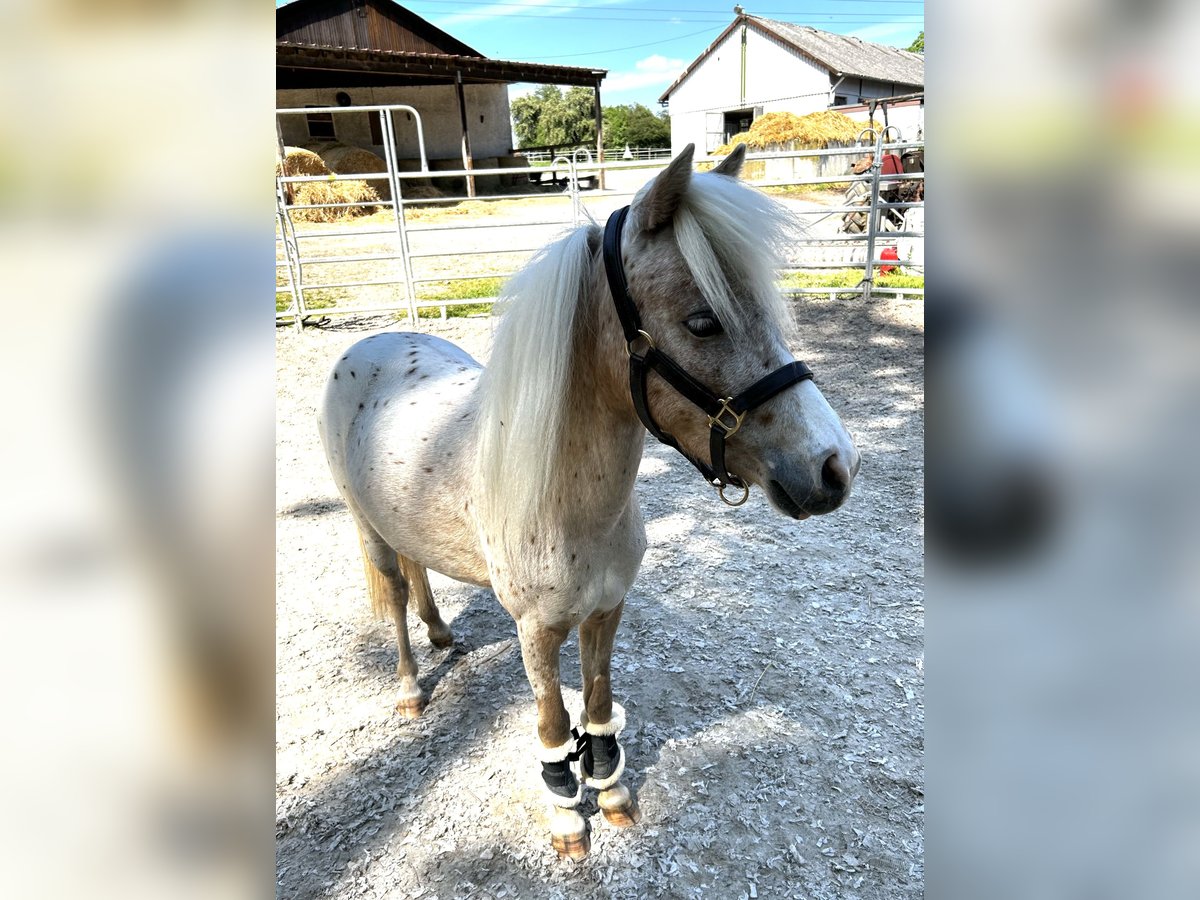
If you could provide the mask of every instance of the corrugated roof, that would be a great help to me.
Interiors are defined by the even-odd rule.
[[[924,60],[922,55],[897,48],[865,41],[858,38],[821,31],[813,28],[749,15],[750,22],[757,24],[825,64],[834,72],[882,81],[922,87],[924,83]]]
[[[922,55],[852,37],[825,32],[810,27],[744,14],[737,17],[684,71],[658,99],[662,103],[732,31],[743,20],[760,31],[778,39],[800,54],[830,69],[831,73],[867,78],[914,87],[924,87],[924,59]]]
[[[300,68],[337,73],[364,72],[379,76],[390,74],[409,74],[427,77],[447,77],[452,80],[457,72],[462,72],[463,78],[506,83],[525,82],[591,86],[600,83],[608,70],[444,54],[372,50],[283,42],[277,42],[277,67]]]
[[[390,0],[294,0],[276,9],[276,41],[282,42],[383,51],[442,53],[483,58],[482,54],[408,9]]]

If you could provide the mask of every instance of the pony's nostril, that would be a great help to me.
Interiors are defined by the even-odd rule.
[[[841,456],[836,451],[826,459],[822,468],[822,483],[826,490],[835,494],[844,494],[848,489],[851,482],[851,475]]]

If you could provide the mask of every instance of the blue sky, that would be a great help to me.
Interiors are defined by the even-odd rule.
[[[734,19],[732,0],[474,0],[414,0],[401,4],[489,57],[609,69],[601,88],[603,105],[641,103],[657,111],[657,97],[692,60]],[[923,28],[923,0],[758,0],[741,0],[748,13],[906,48]]]

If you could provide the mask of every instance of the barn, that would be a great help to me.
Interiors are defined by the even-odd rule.
[[[490,59],[392,0],[295,0],[277,9],[276,102],[279,108],[371,106],[382,104],[405,104],[417,109],[422,121],[427,154],[434,169],[494,168],[514,161],[507,85],[520,82],[592,87],[596,110],[600,110],[600,84],[607,70]],[[345,112],[279,116],[282,142],[320,151],[320,144],[335,142],[383,154],[383,137],[377,114]],[[398,120],[396,130],[397,155],[402,163],[414,164],[419,157],[416,128]]]
[[[860,111],[872,100],[923,93],[924,63],[922,54],[744,13],[739,6],[737,18],[685,70],[658,99],[670,108],[673,152],[692,142],[709,153],[735,134],[747,131],[755,118],[767,112],[786,111],[801,115],[830,108]]]

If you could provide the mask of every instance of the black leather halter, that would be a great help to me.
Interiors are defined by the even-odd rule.
[[[658,441],[675,449],[695,466],[710,484],[717,489],[723,501],[732,506],[742,505],[749,496],[749,487],[740,478],[727,470],[725,460],[725,441],[739,430],[746,415],[792,385],[814,377],[810,368],[802,362],[794,361],[774,371],[735,396],[720,397],[690,375],[667,354],[658,349],[652,337],[643,329],[638,310],[630,294],[621,257],[621,237],[629,206],[625,206],[612,214],[607,221],[603,242],[603,254],[606,272],[616,311],[626,339],[630,362],[630,387],[634,406],[643,425]],[[650,370],[657,372],[677,391],[708,415],[711,466],[687,453],[672,436],[658,427],[649,409],[647,391],[647,375]],[[739,499],[731,500],[725,496],[725,488],[730,485],[743,489],[744,493]]]

